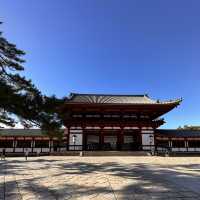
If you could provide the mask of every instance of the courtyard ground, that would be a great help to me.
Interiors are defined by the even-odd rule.
[[[150,199],[174,200],[178,199],[185,200],[200,200],[200,157],[37,157],[30,157],[27,162],[23,157],[18,158],[9,158],[5,161],[0,161],[0,199],[13,200],[61,200],[67,199],[72,200],[77,200],[81,199],[88,200],[113,200],[117,199],[122,200],[152,200]]]

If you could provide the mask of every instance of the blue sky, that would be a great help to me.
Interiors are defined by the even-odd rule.
[[[0,20],[4,22],[1,28],[8,39],[26,52],[26,70],[24,74],[31,79],[42,92],[48,95],[55,94],[59,97],[67,96],[70,92],[91,93],[138,94],[148,93],[153,98],[162,100],[183,97],[184,100],[180,106],[164,116],[167,122],[162,128],[175,128],[180,125],[189,124],[200,124],[200,54],[200,0],[170,0],[166,1],[160,0],[61,0],[44,0],[40,1],[32,0],[7,0],[0,3]]]

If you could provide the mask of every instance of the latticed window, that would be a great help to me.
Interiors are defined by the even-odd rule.
[[[17,146],[15,147],[20,148],[31,148],[31,141],[29,140],[23,141],[25,140],[18,140],[17,142]]]
[[[172,143],[172,147],[179,148],[185,147],[185,143],[184,140],[173,140]]]
[[[12,148],[13,146],[13,140],[0,140],[0,148]]]
[[[36,141],[35,142],[35,147],[38,148],[48,148],[49,146],[49,141],[45,141],[40,140]]]
[[[188,147],[200,148],[200,140],[191,140],[189,141],[188,142]]]
[[[130,136],[124,135],[124,144],[129,144],[134,142],[133,137],[134,136]]]
[[[169,143],[168,140],[156,140],[157,146],[165,147],[169,147]]]

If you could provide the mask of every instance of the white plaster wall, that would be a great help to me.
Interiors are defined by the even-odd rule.
[[[15,148],[15,152],[19,153],[22,152],[23,152],[23,148]]]
[[[153,130],[153,128],[151,127],[142,127],[142,130]]]
[[[13,152],[13,148],[6,148],[6,152]]]
[[[172,152],[176,152],[179,151],[179,148],[172,148],[172,150],[171,148]]]
[[[24,148],[24,152],[26,149],[29,151],[29,154],[32,150],[32,148]]]
[[[82,150],[82,146],[74,146],[76,147],[72,146],[69,146],[69,150]]]
[[[189,151],[195,151],[195,148],[193,148],[189,147],[188,150]]]
[[[33,148],[33,152],[41,152],[41,148]]]
[[[82,130],[70,130],[70,133],[82,133]]]
[[[150,145],[154,145],[154,135],[152,134],[142,134],[142,145]],[[152,143],[150,144],[150,136],[152,136]]]
[[[49,152],[50,150],[50,148],[42,148],[42,152]]]
[[[70,127],[70,130],[75,129],[73,130],[82,129],[82,127],[81,127]]]
[[[65,152],[67,150],[65,149],[67,148],[64,147],[60,148],[61,153],[62,152]]]
[[[154,131],[152,130],[141,130],[142,133],[154,133]]]
[[[187,152],[187,148],[180,148],[179,151],[185,152],[186,150]]]
[[[125,131],[127,129],[140,129],[137,127],[124,127]]]
[[[151,150],[152,147],[150,146],[144,146],[147,145],[154,145],[154,138],[154,134],[150,133],[143,133],[142,136],[142,140],[143,150]],[[153,136],[152,139],[152,143],[150,143],[150,136]]]
[[[76,141],[75,145],[82,145],[82,137],[83,139],[82,133],[70,133],[69,141],[69,145],[74,145],[73,140],[73,135],[76,135]]]

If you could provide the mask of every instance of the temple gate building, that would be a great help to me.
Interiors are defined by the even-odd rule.
[[[155,130],[165,122],[161,117],[161,116],[179,105],[182,99],[166,101],[153,100],[147,95],[112,95],[90,94],[71,94],[69,98],[66,101],[62,111],[67,113],[64,123],[66,127],[66,135],[68,146],[68,150],[144,150],[148,150],[155,144],[154,137]]]
[[[200,130],[159,129],[159,127],[165,123],[164,118],[159,118],[179,105],[183,99],[165,101],[153,100],[147,95],[122,95],[88,94],[78,94],[72,93],[66,100],[61,109],[64,117],[64,123],[65,127],[63,137],[60,141],[58,138],[50,138],[42,133],[39,129],[0,129],[0,153],[4,147],[8,153],[19,154],[24,152],[25,148],[28,148],[30,153],[34,154],[39,150],[43,154],[48,154],[52,152],[81,151],[145,151],[156,150],[163,147],[168,149],[173,152],[200,152]]]

